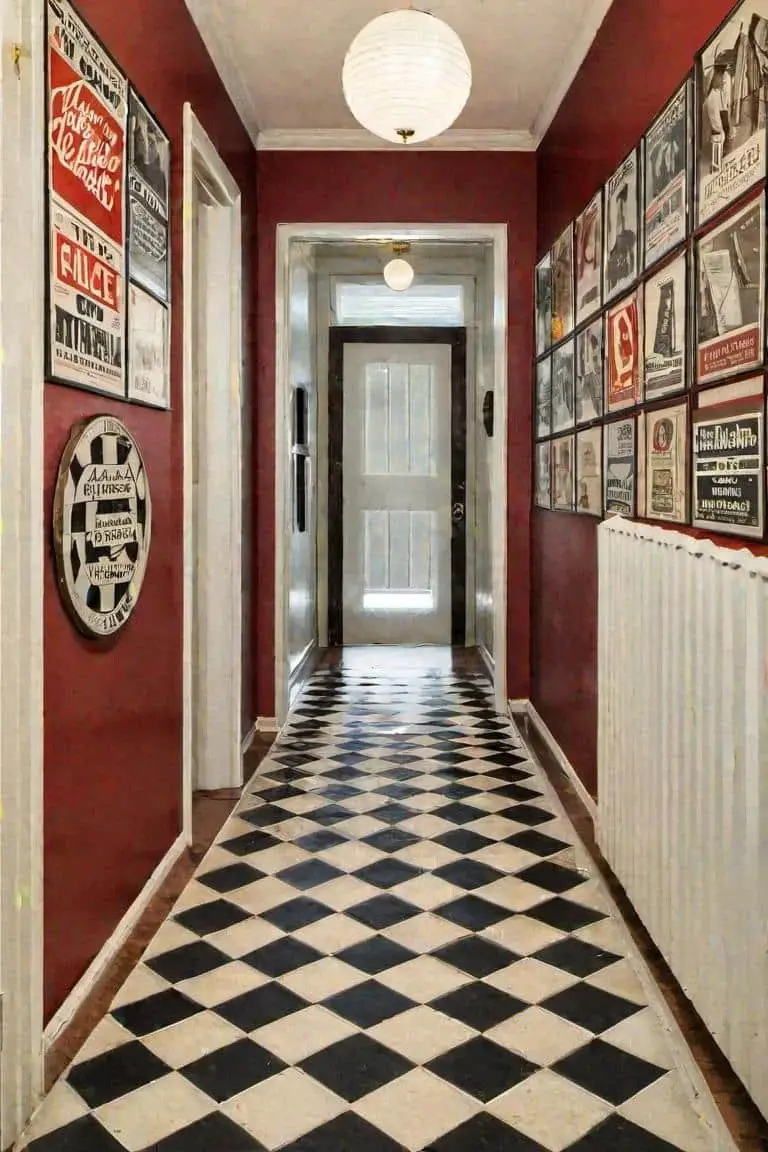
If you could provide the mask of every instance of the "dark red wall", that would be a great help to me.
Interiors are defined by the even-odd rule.
[[[123,632],[108,646],[90,643],[76,633],[65,613],[56,589],[52,554],[46,565],[45,612],[45,885],[44,889],[46,1018],[54,1012],[93,959],[179,833],[181,788],[182,658],[182,379],[182,105],[188,99],[241,188],[244,206],[246,276],[255,263],[255,152],[233,109],[182,0],[79,0],[78,7],[151,107],[173,142],[172,260],[173,268],[172,372],[173,412],[164,413],[112,401],[49,383],[45,396],[45,498],[49,516],[59,459],[73,422],[97,412],[111,412],[123,419],[138,438],[147,465],[153,503],[152,546],[145,583],[135,614]],[[254,329],[246,309],[246,386]],[[251,285],[247,278],[244,299],[249,302]]]
[[[274,532],[275,239],[277,223],[507,223],[509,247],[509,385],[510,389],[508,530],[510,584],[508,602],[509,635],[508,688],[510,698],[529,696],[530,631],[529,626],[531,419],[530,371],[532,319],[531,283],[536,239],[536,157],[530,153],[391,153],[387,152],[293,153],[260,153],[258,175],[258,417],[254,433],[256,511],[253,632],[257,715],[274,716]]]
[[[636,143],[657,112],[692,68],[694,55],[733,6],[729,0],[615,0],[538,153],[538,250],[541,255]],[[596,523],[578,516],[538,510],[533,517],[532,673],[533,701],[588,788],[596,794],[597,693],[596,688],[597,593]]]

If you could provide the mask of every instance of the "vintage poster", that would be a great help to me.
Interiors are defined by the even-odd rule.
[[[125,396],[125,144],[128,82],[65,0],[49,0],[47,7],[47,143],[49,213],[47,373],[54,380],[114,395]]]
[[[766,102],[768,98],[768,0],[743,0],[717,31],[696,59],[696,104],[697,108],[696,179],[697,225],[706,222],[763,180],[766,174]]]
[[[579,332],[576,337],[575,415],[577,424],[588,423],[601,417],[603,410],[604,376],[604,326],[602,317]]]
[[[689,175],[690,84],[687,80],[646,132],[643,142],[644,170],[644,267],[649,268],[673,248],[685,241],[688,227]]]
[[[536,355],[541,356],[550,348],[552,340],[552,271],[551,256],[549,252],[536,267],[535,274],[535,293]]]
[[[161,408],[170,408],[169,349],[169,312],[164,305],[134,284],[129,285],[129,366],[128,399]]]
[[[574,427],[574,342],[572,338],[554,350],[552,361],[552,416],[551,431],[555,434]]]
[[[606,302],[612,300],[632,285],[638,276],[639,239],[638,180],[638,153],[636,148],[624,161],[608,181],[605,189],[604,298]]]
[[[574,511],[574,474],[575,462],[574,458],[575,440],[574,435],[569,435],[550,442],[551,452],[551,496],[553,509],[568,511]]]
[[[682,404],[646,413],[646,500],[645,515],[650,518],[685,524],[687,516],[687,404]]]
[[[556,343],[570,334],[574,325],[574,279],[573,256],[573,226],[571,223],[554,243],[552,251],[552,342]]]
[[[760,539],[764,533],[764,419],[762,396],[757,407],[743,403],[714,409],[701,409],[694,413],[693,422],[692,486],[693,498],[692,522],[696,527]]]
[[[763,362],[765,337],[765,201],[762,195],[698,239],[696,250],[697,289],[696,300],[697,338],[697,379],[701,384],[756,366]]]
[[[602,455],[602,427],[597,426],[578,432],[576,436],[576,512],[602,517],[603,503]]]
[[[603,232],[602,209],[602,191],[596,194],[587,207],[576,220],[574,237],[575,257],[575,321],[577,325],[586,320],[602,307],[602,236]]]
[[[687,381],[687,327],[688,307],[687,284],[687,255],[683,253],[662,267],[656,267],[645,282],[644,293],[645,397],[647,401],[684,391]]]
[[[636,291],[608,311],[606,324],[607,382],[605,410],[613,412],[636,405],[641,400],[643,351],[640,306],[640,289]]]
[[[170,149],[168,138],[131,88],[129,95],[129,156],[128,160],[129,212],[130,224],[129,233],[128,271],[131,279],[167,303],[169,296],[169,213]]]
[[[548,356],[536,364],[536,438],[539,439],[550,435],[551,431],[552,374],[552,358]]]
[[[636,438],[636,422],[634,416],[617,421],[606,423],[604,427],[604,507],[606,515],[621,515],[632,518],[635,514]]]
[[[551,505],[551,481],[550,440],[536,445],[535,459],[536,463],[535,484],[534,500],[537,507],[549,509]]]

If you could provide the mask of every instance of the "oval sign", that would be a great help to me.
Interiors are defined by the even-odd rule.
[[[65,607],[79,630],[90,638],[106,638],[118,632],[130,618],[139,596],[145,574],[151,536],[151,499],[144,461],[134,437],[119,419],[102,414],[75,425],[61,459],[54,500],[53,529],[59,587]]]

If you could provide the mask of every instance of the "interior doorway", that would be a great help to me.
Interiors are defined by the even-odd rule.
[[[330,330],[329,367],[328,635],[331,646],[378,644],[464,645],[466,637],[466,471],[467,433],[466,330],[461,328],[338,327]]]

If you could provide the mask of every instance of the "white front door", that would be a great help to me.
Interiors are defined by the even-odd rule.
[[[436,344],[349,344],[344,347],[343,392],[343,638],[345,644],[451,644],[451,346]]]

